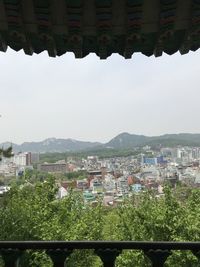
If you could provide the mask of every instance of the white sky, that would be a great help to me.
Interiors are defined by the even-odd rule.
[[[122,132],[150,135],[158,135],[166,133],[191,132],[200,133],[200,125],[199,121],[200,107],[200,52],[196,51],[183,56],[178,53],[172,56],[165,55],[159,58],[152,57],[148,58],[141,54],[134,54],[131,60],[126,60],[118,55],[113,55],[106,60],[101,60],[95,55],[90,55],[83,59],[75,59],[73,54],[69,53],[57,58],[49,58],[46,52],[30,57],[21,52],[16,52],[9,50],[5,53],[0,53],[0,115],[0,142],[9,141],[15,143],[21,143],[25,141],[37,141],[52,137],[105,142]]]

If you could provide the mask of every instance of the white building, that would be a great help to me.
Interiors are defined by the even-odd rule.
[[[30,152],[26,152],[24,153],[19,153],[15,155],[14,156],[13,161],[16,165],[17,166],[27,166],[31,165],[31,154]]]
[[[121,176],[121,177],[117,179],[117,192],[120,194],[125,195],[123,194],[128,194],[129,192],[128,180],[126,176]]]
[[[104,180],[103,184],[105,192],[106,191],[113,191],[111,192],[115,191],[116,188],[114,176],[110,174],[106,174]]]
[[[59,187],[58,191],[57,196],[58,199],[62,199],[63,197],[67,196],[68,192],[67,191],[64,187],[60,186],[62,187]]]

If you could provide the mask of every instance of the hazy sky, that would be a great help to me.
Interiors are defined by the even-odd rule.
[[[19,143],[26,141],[37,141],[52,137],[105,142],[121,132],[150,135],[158,135],[166,133],[191,132],[200,132],[200,51],[182,56],[178,53],[172,56],[165,55],[159,58],[152,57],[148,58],[141,54],[134,54],[131,60],[126,60],[118,55],[113,55],[106,60],[100,60],[97,56],[92,54],[83,59],[75,59],[73,54],[69,53],[57,58],[49,58],[46,52],[30,57],[21,52],[16,53],[10,49],[5,53],[0,53],[0,142],[9,141]]]

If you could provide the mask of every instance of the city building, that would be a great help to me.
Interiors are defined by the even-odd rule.
[[[39,170],[42,171],[52,173],[66,173],[67,171],[67,164],[65,163],[42,163],[44,164],[39,164],[38,167]]]
[[[31,152],[26,152],[22,153],[19,153],[15,155],[14,154],[13,161],[16,165],[17,166],[30,166],[32,163],[31,157],[32,158]]]
[[[103,193],[103,185],[102,181],[97,178],[95,178],[91,180],[90,183],[90,187],[92,191],[93,194],[96,194]]]
[[[124,176],[122,176],[118,178],[116,183],[117,187],[117,190],[118,194],[124,195],[129,193],[128,178]]]

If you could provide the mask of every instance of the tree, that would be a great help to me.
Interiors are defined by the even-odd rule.
[[[7,149],[0,148],[0,162],[2,159],[2,157],[6,157],[7,158],[12,157],[13,153],[12,155],[12,147],[8,147]]]
[[[60,200],[56,199],[57,186],[53,177],[49,177],[45,182],[38,182],[33,185],[29,183],[19,186],[13,186],[10,191],[4,196],[0,206],[0,240],[101,240],[102,236],[103,216],[101,203],[95,208],[89,205],[84,205],[84,201],[82,195],[70,192],[66,197]],[[74,251],[69,260],[69,266],[83,266],[92,267],[97,260],[92,251]],[[45,254],[37,252],[29,252],[23,259],[23,266],[49,266],[47,263],[47,257]],[[84,259],[84,264],[82,264]]]
[[[161,198],[157,198],[153,192],[146,192],[129,198],[120,205],[116,207],[102,207],[100,201],[95,207],[84,203],[83,194],[70,192],[66,197],[60,200],[56,199],[56,193],[57,189],[54,177],[50,176],[43,182],[29,183],[19,186],[13,186],[10,191],[2,197],[0,208],[0,240],[108,240],[159,241],[191,241],[200,240],[200,189],[192,189],[190,194],[182,194],[182,190],[177,194],[169,188],[165,188],[164,194]],[[85,250],[81,251],[75,250],[68,260],[68,267],[98,267],[102,266],[101,262],[94,254],[92,250]],[[117,258],[116,267],[149,266],[149,261],[141,251],[133,251],[129,250],[124,252]],[[184,267],[198,267],[197,260],[191,252],[174,251],[166,262],[165,266]],[[34,266],[50,267],[51,263],[43,252],[29,252],[23,259],[21,266]]]

